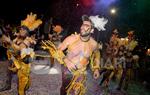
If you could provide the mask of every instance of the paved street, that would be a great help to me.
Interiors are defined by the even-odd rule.
[[[37,60],[36,59],[32,65],[31,70],[31,84],[30,88],[26,91],[26,95],[61,95],[61,89],[60,91],[62,84],[62,66],[56,62],[55,63],[53,66],[53,67],[50,68],[50,62],[48,58],[44,58],[44,59]],[[102,86],[100,87],[98,84],[100,81],[102,77],[102,75],[98,80],[94,80],[92,77],[92,74],[90,70],[91,69],[88,69],[87,80],[87,91],[86,95],[142,95],[140,94],[126,94],[126,92],[114,90],[116,89],[116,83],[112,81],[110,84],[109,89],[106,88]],[[0,95],[17,95],[17,76],[14,74],[13,74],[11,86],[11,89],[9,90],[4,91],[0,92]],[[2,87],[3,82],[6,83],[5,81],[6,79],[4,78],[7,78],[5,72],[9,72],[6,69],[6,67],[9,65],[4,65],[4,61],[2,66],[2,62],[0,65],[1,65],[0,72],[1,76],[0,77],[0,87]],[[129,91],[130,89],[132,93],[133,91],[133,89],[129,88]],[[143,92],[143,95],[150,95],[148,94],[144,94]],[[134,87],[135,88],[136,88],[135,84]],[[136,93],[136,92],[137,91],[133,92]],[[140,89],[139,90],[140,92]]]
[[[37,61],[33,61],[37,63],[33,64],[35,63],[32,64],[31,73],[31,85],[29,89],[27,90],[26,94],[29,95],[60,95],[60,89],[62,81],[61,75],[61,71],[60,67],[61,68],[59,64],[55,64],[51,69],[49,65],[50,64],[46,64],[44,63],[48,63],[47,60],[41,60],[39,61],[35,60]],[[9,90],[5,90],[7,91],[0,92],[0,95],[17,95],[17,77],[14,73],[12,80],[12,81],[11,89]],[[42,64],[43,62],[44,64]]]

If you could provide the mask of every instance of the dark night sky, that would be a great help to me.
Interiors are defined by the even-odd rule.
[[[39,18],[42,18],[42,20],[50,19],[50,17],[52,17],[56,19],[58,21],[67,24],[70,19],[74,19],[73,14],[73,13],[75,9],[73,9],[75,6],[76,2],[79,2],[76,0],[2,0],[4,1],[0,4],[4,6],[0,6],[0,18],[4,19],[5,21],[6,22],[16,24],[20,24],[20,21],[26,17],[26,15],[32,12],[37,14]]]
[[[31,11],[38,14],[38,16],[44,20],[48,19],[51,17],[56,18],[56,21],[60,22],[66,26],[71,25],[76,26],[80,23],[80,19],[81,15],[86,14],[90,15],[97,14],[102,15],[107,18],[109,19],[108,27],[109,27],[108,31],[112,31],[112,29],[117,28],[119,29],[121,35],[125,35],[127,31],[131,30],[135,30],[136,32],[135,33],[140,41],[149,46],[150,44],[149,39],[150,41],[150,17],[150,1],[148,0],[106,0],[109,1],[118,1],[116,2],[111,4],[106,8],[102,5],[101,5],[96,8],[94,8],[93,4],[92,6],[93,2],[103,1],[101,0],[1,0],[0,12],[0,18],[4,19],[6,23],[7,22],[10,23],[19,24],[21,20],[25,18],[27,14],[31,12]],[[109,13],[108,9],[115,6],[116,7],[118,8],[117,13],[114,17]],[[79,6],[78,7],[75,5],[79,4]],[[98,9],[96,10],[93,9]],[[77,27],[72,27],[75,28]]]
[[[0,17],[4,19],[9,22],[13,23],[17,23],[21,21],[20,20],[25,18],[26,14],[30,13],[31,11],[35,12],[39,14],[44,13],[48,7],[48,5],[51,3],[47,2],[51,0],[3,0],[3,2],[1,2],[1,5],[4,5],[2,6],[0,6],[0,10],[1,12]]]

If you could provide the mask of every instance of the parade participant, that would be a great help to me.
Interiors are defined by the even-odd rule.
[[[106,50],[106,60],[105,65],[102,70],[103,76],[102,81],[101,79],[100,85],[104,84],[102,83],[104,82],[106,87],[108,87],[109,83],[116,72],[115,66],[117,61],[117,57],[116,59],[118,51],[119,44],[118,46],[119,41],[118,32],[118,31],[119,30],[115,29],[114,30],[112,33],[110,40],[108,44],[106,42],[106,47],[107,45]]]
[[[63,29],[61,25],[55,25],[54,27],[53,25],[53,29],[52,40],[55,41],[61,41],[62,35],[59,34],[63,31]]]
[[[139,61],[139,56],[137,55],[133,55],[133,62],[134,60],[133,65],[133,77],[136,82],[138,78],[139,68],[140,68]]]
[[[8,38],[4,39],[9,43],[8,52],[7,50],[8,59],[13,61],[14,65],[14,67],[10,67],[9,69],[13,71],[15,71],[17,72],[18,80],[18,94],[21,95],[25,95],[25,91],[28,87],[29,89],[30,81],[30,63],[31,63],[34,56],[34,51],[31,47],[32,44],[36,44],[36,42],[34,38],[34,37],[31,36],[30,38],[29,33],[30,32],[34,30],[41,24],[42,24],[42,21],[40,19],[36,20],[37,16],[38,15],[34,14],[30,13],[32,14],[27,15],[27,18],[21,22],[21,26],[19,32],[18,34],[17,32],[17,37],[12,41]]]
[[[51,51],[52,55],[53,56],[61,63],[63,63],[71,73],[73,76],[68,86],[67,87],[67,95],[85,95],[86,89],[86,84],[85,86],[86,80],[86,73],[87,67],[90,62],[93,73],[94,71],[93,75],[94,79],[97,79],[99,76],[99,72],[100,66],[99,68],[100,62],[100,54],[98,46],[98,43],[91,37],[91,33],[93,32],[95,25],[96,27],[98,23],[95,23],[93,26],[93,21],[99,21],[100,26],[98,26],[98,29],[101,30],[101,29],[104,30],[104,26],[107,22],[108,21],[103,18],[99,18],[98,16],[95,17],[99,19],[95,19],[94,16],[89,17],[86,15],[82,16],[82,18],[83,21],[82,24],[80,28],[80,34],[73,34],[69,36],[59,45],[57,49],[55,48],[53,49],[57,50],[57,52]],[[67,53],[66,56],[62,53],[62,52],[67,49]],[[68,79],[66,79],[62,81],[64,82]],[[44,44],[45,44],[46,47],[46,41]],[[43,48],[47,48],[45,47],[43,46]],[[61,58],[60,56],[61,54]],[[66,76],[65,74],[64,76]]]
[[[114,29],[111,36],[110,41],[110,42],[117,43],[119,42],[118,31],[117,29]]]
[[[53,33],[54,34],[50,34],[48,35],[50,40],[57,46],[58,46],[58,45],[61,41],[62,35],[59,34],[63,31],[63,29],[61,25],[56,25],[52,27],[54,28],[52,29]],[[54,58],[52,57],[50,57],[50,61],[51,63],[50,67],[53,67],[54,63]]]
[[[125,47],[123,45],[119,47],[119,50],[117,56],[117,62],[115,67],[116,71],[115,75],[118,83],[119,80],[120,82],[120,80],[122,76],[123,71],[126,67],[126,62],[124,50],[125,50]]]
[[[131,75],[133,67],[133,59],[131,51],[127,51],[127,53],[125,57],[125,65],[123,66],[123,70],[122,75],[120,80],[119,85],[117,89],[120,90],[121,90],[123,82],[125,82],[125,85],[123,87],[124,90],[127,90],[129,83],[131,80]]]
[[[134,31],[129,31],[128,34],[127,38],[128,40],[126,45],[126,49],[130,51],[133,51],[134,49],[138,44],[139,43],[135,40],[134,36],[135,38],[134,33]]]
[[[11,76],[11,72],[8,68],[11,64],[10,65],[8,61],[7,60],[7,56],[6,52],[7,50],[4,46],[3,48],[3,44],[2,39],[4,34],[5,34],[1,27],[0,28],[0,52],[1,50],[0,57],[0,74],[1,72],[0,77],[0,81],[1,79],[0,86],[1,84],[0,88],[0,92],[3,91],[12,89],[11,88],[11,83],[12,77]]]
[[[106,59],[104,66],[101,68],[100,73],[101,74],[103,74],[103,76],[102,80],[101,80],[99,85],[101,86],[104,82],[104,86],[107,87],[109,86],[109,82],[110,82],[114,74],[114,67],[113,63],[114,65],[113,61],[114,63],[113,58],[112,52],[113,50],[112,45],[114,44],[111,43],[109,44],[105,44],[107,45],[106,52],[106,57],[105,61]]]

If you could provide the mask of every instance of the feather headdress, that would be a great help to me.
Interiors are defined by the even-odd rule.
[[[98,17],[100,16],[98,15],[94,16],[90,16],[89,18],[92,22],[95,28],[99,30],[99,31],[103,30],[102,31],[106,30],[105,27],[106,23],[107,25],[108,20],[102,17],[103,18]]]
[[[42,20],[41,19],[37,19],[37,15],[32,13],[32,12],[29,14],[28,14],[26,19],[21,21],[21,26],[25,26],[26,27],[31,31],[35,30],[41,23],[42,25]]]

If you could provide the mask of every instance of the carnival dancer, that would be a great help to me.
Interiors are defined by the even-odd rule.
[[[117,56],[117,62],[115,66],[116,72],[115,77],[116,75],[117,80],[120,81],[122,74],[124,68],[125,70],[126,64],[125,54],[124,50],[125,52],[125,48],[122,44],[119,48],[119,50]]]
[[[121,77],[118,88],[116,89],[121,90],[123,82],[125,82],[125,84],[123,88],[125,90],[127,90],[129,83],[131,80],[131,76],[133,65],[133,59],[131,51],[127,51],[127,53],[125,57],[126,62],[125,60],[125,66],[123,68],[122,76]]]
[[[66,90],[67,95],[85,95],[86,91],[86,84],[85,86],[86,80],[86,73],[88,64],[90,63],[93,72],[93,76],[96,80],[99,76],[99,74],[100,66],[99,68],[100,62],[100,54],[98,46],[98,44],[91,36],[92,31],[93,33],[94,27],[96,27],[100,30],[105,30],[105,28],[104,27],[107,22],[107,20],[103,18],[99,18],[98,16],[93,16],[87,17],[89,16],[85,15],[81,17],[83,21],[82,24],[80,28],[80,34],[73,34],[69,36],[56,48],[53,47],[53,49],[47,46],[48,45],[48,42],[43,42],[43,48],[49,48],[50,52],[51,52],[53,57],[57,59],[60,63],[64,64],[73,76],[68,86],[67,87],[67,92]],[[65,51],[67,48],[67,53],[65,56],[63,53],[64,49]],[[50,41],[49,44],[51,44],[52,43]],[[66,80],[62,81],[65,82],[65,81]],[[96,22],[98,23],[93,23]],[[53,45],[49,45],[51,46]]]
[[[25,20],[21,21],[21,24],[20,29],[18,34],[17,32],[17,36],[13,41],[8,38],[4,36],[5,40],[8,44],[7,46],[8,50],[7,51],[8,59],[13,61],[14,67],[10,67],[9,69],[17,72],[18,80],[18,94],[21,95],[25,95],[25,91],[28,87],[29,89],[30,81],[30,63],[31,63],[35,53],[34,52],[33,48],[31,48],[32,43],[33,44],[36,44],[34,37],[30,36],[29,33],[30,32],[34,31],[42,22],[39,18],[37,21],[37,16],[38,15],[30,13],[32,14],[27,15],[27,18]]]
[[[114,63],[113,59],[112,50],[113,52],[112,43],[108,44],[107,43],[106,54],[106,59],[105,63],[103,67],[101,67],[100,74],[104,75],[103,76],[102,80],[101,80],[99,85],[101,86],[104,82],[104,86],[107,87],[109,86],[109,82],[110,82],[114,74],[114,68],[113,61]]]
[[[127,38],[128,40],[126,45],[126,49],[130,51],[133,51],[138,44],[138,43],[135,39],[134,31],[129,31],[128,34]]]

